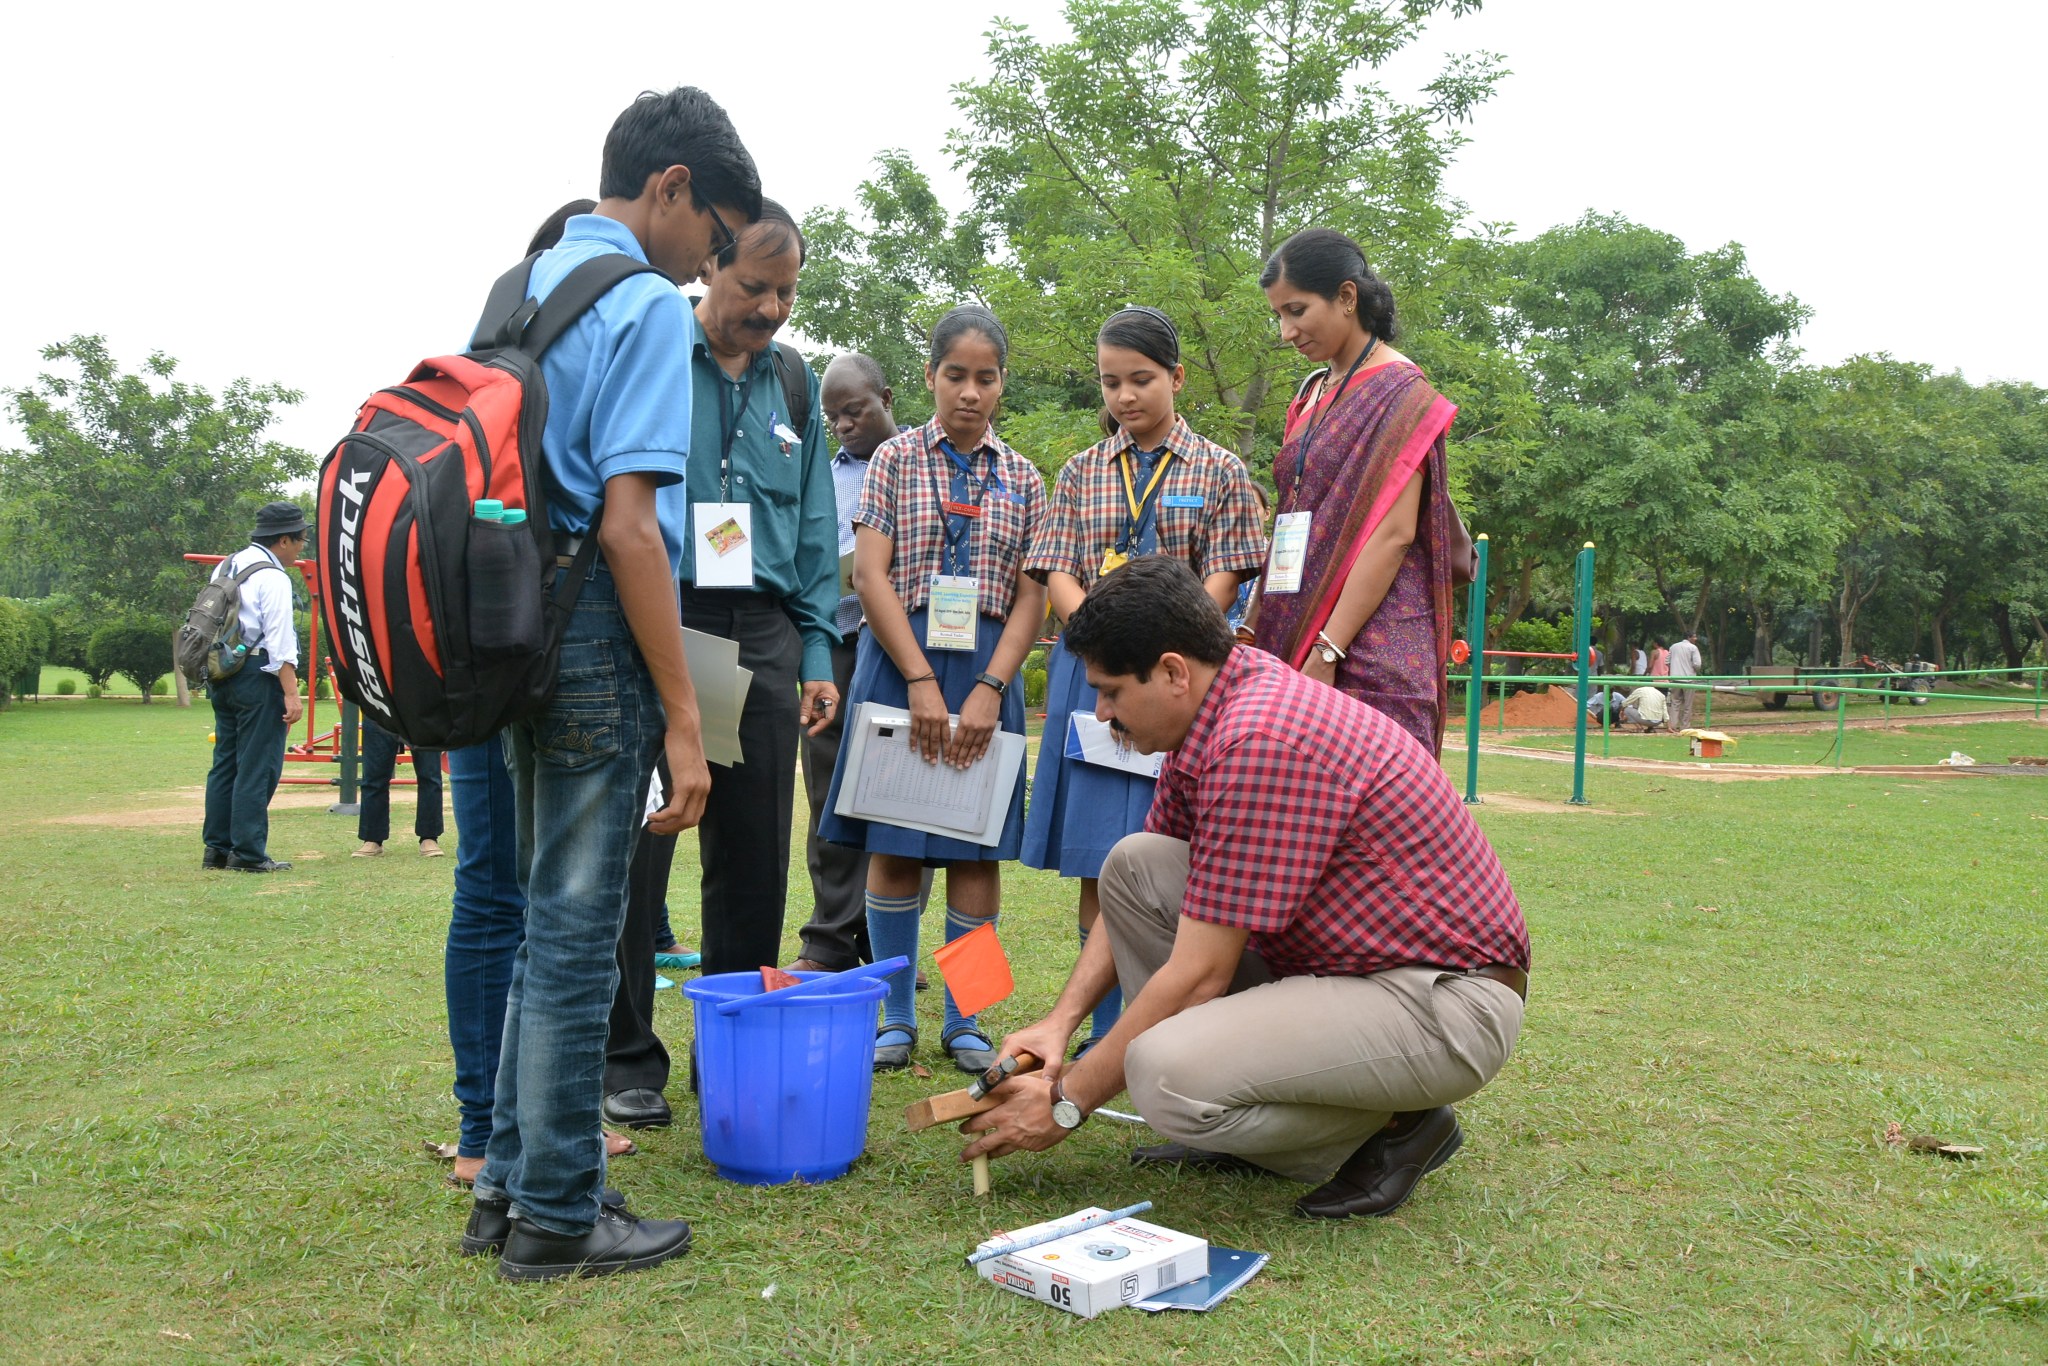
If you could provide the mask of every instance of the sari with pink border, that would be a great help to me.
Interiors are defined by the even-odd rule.
[[[1289,413],[1288,436],[1274,464],[1281,511],[1313,511],[1301,590],[1292,594],[1261,593],[1254,642],[1298,669],[1327,621],[1364,546],[1413,478],[1425,478],[1416,536],[1385,600],[1359,633],[1335,680],[1339,689],[1387,712],[1433,751],[1440,753],[1448,689],[1446,674],[1452,634],[1451,505],[1447,494],[1445,444],[1456,410],[1412,364],[1393,362],[1365,372],[1334,398],[1309,433],[1310,419],[1323,405],[1298,405]],[[1305,457],[1300,447],[1305,432],[1311,437]],[[1303,469],[1296,487],[1297,460]]]

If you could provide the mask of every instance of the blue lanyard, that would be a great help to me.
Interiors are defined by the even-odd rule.
[[[948,439],[941,438],[940,447],[956,470],[952,480],[961,496],[957,498],[949,496],[954,490],[941,486],[935,472],[934,485],[942,511],[955,504],[964,504],[977,510],[971,516],[944,511],[943,531],[942,570],[950,575],[965,576],[971,571],[972,555],[964,548],[971,533],[972,523],[978,521],[988,493],[1008,494],[995,471],[995,451],[987,449],[987,478],[976,476],[969,461],[962,457]],[[970,489],[974,495],[970,503],[967,497]]]

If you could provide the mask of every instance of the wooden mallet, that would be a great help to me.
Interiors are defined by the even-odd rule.
[[[967,1087],[919,1101],[906,1108],[904,1121],[911,1132],[920,1132],[938,1125],[957,1122],[994,1108],[999,1102],[990,1095],[991,1091],[1009,1076],[1039,1070],[1043,1061],[1031,1053],[1024,1052],[1012,1057],[1007,1055]],[[984,1156],[973,1160],[973,1191],[978,1196],[988,1195],[991,1189],[988,1159]]]

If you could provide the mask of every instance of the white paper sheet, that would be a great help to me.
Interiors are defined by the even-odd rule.
[[[910,721],[906,710],[862,702],[849,725],[848,777],[842,782],[835,812],[846,817],[905,827],[982,845],[993,845],[1000,840],[1025,754],[1025,737],[998,730],[982,758],[965,770],[926,761],[909,747]]]
[[[736,767],[742,760],[738,724],[753,673],[738,666],[738,643],[687,628],[682,631],[688,668],[697,696],[704,752],[707,762]]]
[[[1156,780],[1163,765],[1165,753],[1145,754],[1120,741],[1108,723],[1100,721],[1092,714],[1076,711],[1069,714],[1069,732],[1064,752],[1066,757]]]

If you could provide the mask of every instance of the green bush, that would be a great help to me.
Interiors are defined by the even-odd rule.
[[[95,668],[122,675],[134,682],[146,705],[156,685],[173,667],[171,640],[174,628],[170,623],[154,618],[136,616],[108,622],[93,633],[87,650]]]
[[[161,697],[168,694],[168,685],[165,679],[160,678],[149,688],[149,695]]]
[[[1030,708],[1042,708],[1046,703],[1048,674],[1045,669],[1027,669],[1023,675],[1026,705]]]
[[[31,629],[29,612],[13,599],[0,599],[0,705],[4,705],[24,669],[30,650]]]
[[[98,699],[102,697],[103,693],[103,686],[99,683],[88,683],[87,695],[89,699]]]
[[[77,691],[77,685],[75,680],[66,678],[59,681],[56,689],[57,695],[66,697],[75,695]]]

